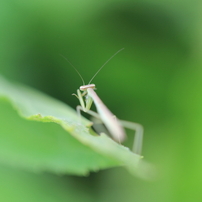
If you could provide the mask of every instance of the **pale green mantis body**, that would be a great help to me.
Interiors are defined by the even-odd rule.
[[[83,111],[102,121],[110,133],[113,139],[119,143],[123,142],[126,137],[125,131],[124,131],[123,127],[125,127],[136,131],[135,134],[134,142],[133,147],[133,152],[139,155],[141,155],[142,146],[143,138],[143,128],[140,124],[121,120],[117,119],[112,113],[105,105],[102,101],[98,96],[94,90],[95,88],[95,84],[90,84],[90,83],[97,74],[104,66],[107,63],[119,52],[124,49],[122,49],[117,52],[105,62],[105,63],[97,72],[93,77],[89,83],[88,85],[79,86],[81,87],[77,90],[77,94],[78,95],[74,94],[79,100],[80,104],[77,108],[77,112],[78,112],[80,117],[80,111]],[[93,102],[94,102],[98,113],[95,112],[90,110],[91,107]],[[84,84],[84,81],[82,77],[76,68],[70,63],[70,64],[77,72],[81,78]]]

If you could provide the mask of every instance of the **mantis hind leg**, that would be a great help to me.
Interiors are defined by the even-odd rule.
[[[144,130],[142,125],[137,123],[127,121],[123,120],[118,120],[123,127],[126,128],[130,129],[135,131],[134,137],[134,141],[132,151],[136,154],[141,155],[142,149],[143,140],[143,136]],[[95,118],[99,120],[100,121],[96,123],[103,123],[101,119],[97,117]],[[103,128],[103,132],[107,131],[106,130],[106,128],[102,127]],[[114,117],[116,119],[117,119],[115,115]],[[97,115],[99,116],[98,113]],[[93,122],[94,124],[94,121]]]
[[[143,136],[144,130],[142,125],[137,123],[127,121],[123,120],[118,120],[124,128],[127,128],[135,131],[134,137],[134,141],[132,151],[137,154],[140,155],[141,155],[142,149],[143,140]],[[92,120],[93,122],[94,123],[103,123],[98,113],[92,112],[96,114],[97,115],[92,117],[96,117]],[[102,127],[99,127],[103,130],[102,132],[106,133],[106,128]],[[113,119],[117,119],[115,115],[114,115]]]
[[[132,151],[137,154],[140,155],[141,155],[143,140],[143,134],[144,130],[141,124],[136,123],[122,120],[118,120],[121,124],[124,127],[135,131],[135,136]],[[85,111],[81,106],[77,106],[77,112],[80,118],[81,116],[81,111],[83,111],[88,114],[97,119],[98,121],[99,119],[99,123],[103,123],[99,114],[91,110]],[[116,116],[113,117],[116,119]],[[93,121],[94,123],[96,122],[94,121]],[[102,132],[104,132],[103,130]]]
[[[122,126],[124,127],[135,131],[135,135],[134,140],[132,151],[137,154],[140,155],[141,155],[143,140],[143,136],[144,130],[142,125],[137,123],[121,120],[119,120]]]

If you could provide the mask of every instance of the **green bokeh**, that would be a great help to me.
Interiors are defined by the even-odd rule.
[[[111,169],[94,174],[88,178],[71,178],[75,194],[80,194],[85,186],[91,187],[86,190],[86,195],[95,196],[97,201],[139,201],[143,202],[182,201],[200,201],[201,196],[202,170],[202,149],[201,121],[202,101],[201,90],[202,78],[201,63],[202,41],[201,23],[202,17],[201,12],[202,4],[197,1],[182,1],[178,0],[162,1],[157,0],[133,1],[44,1],[9,1],[1,0],[0,5],[0,73],[8,78],[34,87],[69,104],[74,108],[79,102],[71,95],[82,83],[74,70],[60,55],[64,55],[76,66],[87,82],[102,64],[118,50],[124,47],[126,49],[118,54],[97,76],[93,81],[97,86],[97,93],[111,110],[119,118],[141,123],[145,129],[143,152],[144,158],[158,166],[159,175],[155,182],[145,182],[132,177],[121,169]],[[25,191],[30,198],[25,201],[39,201],[38,196],[43,193],[44,189],[36,189],[37,184],[40,185],[44,177],[31,173],[26,175],[36,175],[37,180],[33,183],[31,177],[23,178],[17,171],[13,171],[13,180],[1,170],[4,180],[0,181],[1,192],[8,193],[2,196],[1,201],[22,201],[19,197],[13,200],[11,195],[16,190],[7,182],[17,179],[19,183],[18,188]],[[69,178],[61,177],[63,181],[54,175],[54,180],[49,182],[58,184],[59,189],[52,191],[52,187],[47,187],[45,192],[50,193],[53,198],[57,197],[60,191],[70,191],[68,187],[64,188],[64,181],[69,182]],[[23,182],[29,187],[29,191],[23,188]],[[52,201],[47,198],[42,201]],[[68,202],[68,195],[64,195]],[[77,201],[73,197],[70,201]],[[92,184],[87,183],[92,179]]]

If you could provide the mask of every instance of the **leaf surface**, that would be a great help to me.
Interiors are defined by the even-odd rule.
[[[147,178],[149,166],[142,161],[140,156],[133,153],[127,148],[115,142],[110,138],[104,134],[98,135],[93,135],[90,131],[91,122],[84,118],[79,119],[76,112],[71,108],[65,104],[42,93],[30,88],[17,84],[12,84],[2,77],[0,77],[0,161],[7,164],[24,168],[36,171],[47,171],[59,173],[66,173],[78,175],[87,175],[89,172],[117,166],[124,166],[134,174]]]

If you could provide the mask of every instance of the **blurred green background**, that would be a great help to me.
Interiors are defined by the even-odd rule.
[[[89,177],[59,176],[48,174],[31,173],[2,165],[0,167],[0,200],[5,202],[40,201],[117,201],[160,202],[169,201],[201,201],[202,171],[202,90],[202,32],[201,28],[202,16],[202,6],[200,1],[161,0],[146,0],[142,1],[120,0],[94,1],[90,0],[82,1],[63,0],[53,1],[38,0],[34,1],[13,0],[9,1],[1,0],[0,5],[0,73],[11,80],[20,82],[38,89],[66,103],[74,108],[78,105],[78,100],[72,95],[82,83],[79,77],[71,66],[59,54],[66,56],[78,69],[87,83],[98,69],[117,51],[124,47],[125,49],[109,62],[93,81],[97,87],[97,93],[112,112],[122,119],[141,123],[145,129],[143,149],[143,154],[146,160],[155,164],[158,170],[158,178],[151,182],[141,180],[134,177],[121,168],[116,168],[93,173]],[[132,132],[126,144],[131,145]]]

